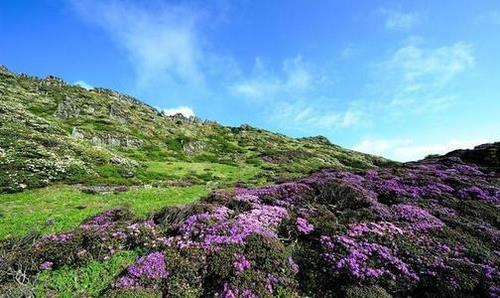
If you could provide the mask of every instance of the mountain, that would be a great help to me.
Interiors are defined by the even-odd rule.
[[[0,193],[13,192],[50,185],[55,182],[90,185],[138,185],[186,182],[195,184],[211,182],[220,183],[238,182],[261,184],[272,181],[300,177],[322,168],[341,168],[360,169],[392,164],[394,163],[382,158],[347,150],[332,144],[325,137],[315,137],[295,139],[246,125],[238,127],[226,127],[212,121],[203,121],[195,117],[185,118],[181,114],[169,116],[134,98],[104,88],[85,89],[79,86],[68,84],[53,75],[43,79],[10,72],[6,67],[0,67]],[[235,175],[227,175],[228,171]]]
[[[52,75],[42,79],[13,73],[0,66],[0,297],[350,297],[500,297],[500,142],[428,157],[417,162],[399,163],[341,148],[320,136],[296,139],[249,126],[225,127],[215,122],[179,115],[169,116],[134,98],[101,87],[90,90],[68,84]]]

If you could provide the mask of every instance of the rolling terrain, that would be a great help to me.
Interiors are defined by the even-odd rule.
[[[319,137],[296,139],[245,125],[238,127],[226,127],[211,121],[203,121],[194,117],[186,118],[181,115],[166,116],[158,110],[136,99],[107,89],[97,88],[90,90],[68,84],[52,75],[42,79],[20,74],[13,74],[4,67],[0,68],[0,153],[2,159],[0,165],[0,192],[14,192],[26,189],[43,187],[58,181],[69,184],[124,185],[160,184],[170,181],[198,183],[213,181],[222,183],[239,181],[257,184],[282,178],[299,177],[324,167],[364,168],[390,163],[385,159],[351,151],[332,144],[325,138]]]
[[[133,98],[105,89],[86,90],[51,76],[43,79],[12,73],[2,67],[0,75],[0,294],[6,297],[395,297],[498,297],[500,293],[500,143],[485,144],[470,150],[460,150],[414,162],[400,163],[344,149],[321,137],[295,139],[245,125],[235,128],[179,115],[169,116]]]
[[[332,144],[324,137],[296,139],[245,125],[238,127],[226,127],[212,121],[203,121],[194,117],[188,118],[179,115],[167,116],[160,111],[134,98],[103,88],[89,90],[69,84],[54,76],[48,76],[42,79],[12,72],[2,66],[0,70],[0,198],[2,202],[0,222],[0,238],[21,235],[32,229],[45,233],[60,231],[74,226],[86,217],[113,207],[128,206],[145,216],[165,203],[190,203],[214,189],[234,186],[234,184],[261,185],[274,181],[300,177],[322,168],[368,168],[392,163],[385,159],[351,151]]]

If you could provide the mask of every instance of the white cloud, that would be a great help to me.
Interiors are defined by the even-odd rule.
[[[178,107],[177,107],[165,109],[161,110],[168,116],[171,116],[179,113],[186,117],[194,117],[195,115],[195,114],[192,108],[185,106],[180,106]]]
[[[303,129],[324,130],[330,130],[340,128],[347,128],[359,125],[364,117],[364,112],[353,103],[345,109],[333,109],[320,104],[326,99],[318,99],[318,103],[314,104],[302,101],[290,102],[282,102],[277,104],[276,108],[271,111],[272,115],[269,116],[286,127],[293,126]]]
[[[397,50],[388,61],[384,62],[389,69],[394,69],[404,75],[402,78],[407,82],[416,83],[420,80],[428,78],[433,81],[437,81],[441,84],[446,83],[465,70],[473,65],[475,60],[472,51],[472,46],[463,42],[458,42],[450,46],[445,46],[434,49],[425,49],[418,46],[415,42],[412,41]]]
[[[93,86],[92,86],[84,81],[83,80],[79,80],[79,81],[74,82],[74,84],[79,86],[88,90],[93,89]]]
[[[415,12],[403,12],[395,10],[383,9],[379,9],[379,13],[385,17],[385,27],[390,30],[407,30],[411,29],[421,22],[422,17],[419,13]]]
[[[295,96],[303,93],[311,89],[314,83],[318,81],[318,76],[313,75],[310,65],[305,62],[300,55],[290,59],[286,59],[283,63],[281,72],[277,73],[269,70],[260,58],[256,58],[253,72],[250,76],[239,81],[230,86],[230,91],[235,94],[258,100],[274,100],[278,96]]]
[[[201,45],[198,24],[199,15],[186,6],[177,5],[139,6],[130,2],[110,1],[97,1],[79,0],[73,2],[80,14],[91,22],[96,24],[109,33],[119,46],[124,49],[135,68],[139,79],[141,83],[146,83],[159,77],[173,81],[194,84],[200,84],[205,80],[200,65],[204,60],[205,53]]]
[[[300,54],[293,58],[285,59],[279,70],[273,70],[258,57],[255,62],[252,73],[229,87],[230,92],[235,95],[244,97],[252,100],[252,104],[261,105],[267,119],[275,124],[283,127],[306,131],[331,130],[335,129],[352,127],[360,124],[364,115],[363,108],[358,102],[342,103],[338,100],[328,96],[335,85],[331,78],[334,72],[326,66],[313,65],[304,60]]]
[[[425,144],[420,144],[410,139],[366,139],[352,147],[353,150],[383,156],[398,161],[410,161],[419,160],[431,154],[444,154],[457,149],[469,149],[484,143],[493,142],[493,139],[483,138],[478,138],[476,139],[450,139],[441,143]]]
[[[457,94],[447,89],[455,81],[457,77],[473,67],[475,62],[472,45],[462,42],[458,42],[449,46],[444,46],[436,48],[426,48],[420,45],[420,40],[414,38],[410,40],[391,54],[390,58],[377,65],[373,87],[377,97],[382,98],[381,105],[397,112],[405,112],[410,109],[416,112],[422,112],[437,111],[445,108],[453,102]]]

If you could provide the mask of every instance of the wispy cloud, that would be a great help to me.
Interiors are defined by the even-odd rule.
[[[251,75],[235,83],[230,86],[230,91],[237,95],[244,96],[250,98],[262,100],[274,100],[276,96],[281,96],[285,94],[293,96],[298,94],[306,92],[312,88],[315,83],[319,79],[318,75],[314,75],[310,65],[303,61],[302,57],[299,55],[295,57],[284,61],[280,72],[274,72],[270,70],[260,58],[256,58],[254,68]]]
[[[362,116],[361,110],[354,104],[335,105],[340,101],[329,97],[329,92],[336,86],[332,76],[332,70],[309,63],[303,59],[300,54],[292,58],[285,59],[279,69],[275,70],[264,63],[262,59],[257,57],[252,73],[228,87],[231,93],[251,100],[253,104],[261,105],[267,118],[276,125],[305,131],[310,130],[328,130],[351,127],[358,124]]]
[[[383,156],[398,161],[412,161],[422,159],[431,154],[444,154],[453,150],[469,148],[485,143],[495,141],[492,139],[483,138],[471,139],[450,139],[443,142],[437,143],[423,144],[407,138],[403,138],[399,139],[365,139],[352,147],[353,150]]]
[[[437,111],[446,107],[453,101],[457,94],[447,89],[457,77],[474,66],[475,60],[472,45],[464,42],[458,42],[452,45],[435,48],[427,48],[421,45],[421,40],[413,38],[407,41],[404,45],[393,52],[388,59],[378,64],[375,69],[374,80],[372,87],[377,97],[382,99],[381,105],[395,111],[401,111],[401,108],[410,109],[417,112]]]
[[[126,1],[101,1],[79,0],[73,2],[76,9],[86,20],[99,26],[109,33],[118,46],[124,49],[130,61],[135,68],[140,82],[146,83],[159,77],[173,81],[198,85],[204,83],[204,75],[201,68],[206,54],[199,31],[200,12],[194,10],[187,6],[177,5],[158,4],[148,6]]]
[[[357,107],[355,103],[351,104],[347,109],[336,109],[329,107],[332,105],[322,105],[319,99],[315,104],[302,101],[288,102],[280,102],[272,111],[270,117],[281,123],[285,126],[294,126],[305,130],[309,130],[313,129],[317,131],[319,130],[330,131],[333,129],[343,128],[347,128],[359,125],[364,116],[363,111]],[[330,101],[335,102],[335,100]]]
[[[178,106],[180,107],[169,108],[161,110],[168,116],[179,114],[181,114],[186,117],[194,117],[195,115],[194,111],[191,107],[183,106]]]
[[[390,30],[407,30],[411,29],[421,22],[422,17],[420,13],[416,12],[403,12],[396,10],[392,10],[383,8],[378,10],[378,13],[382,15],[385,19],[385,27]]]

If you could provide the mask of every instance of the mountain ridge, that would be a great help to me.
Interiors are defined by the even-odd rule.
[[[385,159],[344,149],[331,143],[325,137],[311,137],[295,139],[276,133],[242,124],[238,127],[227,127],[212,121],[178,115],[169,116],[136,98],[106,88],[95,88],[88,90],[80,86],[68,84],[61,79],[51,75],[41,78],[10,72],[5,66],[0,69],[0,112],[2,142],[0,146],[3,158],[0,162],[0,192],[9,192],[45,186],[57,181],[72,184],[76,183],[93,184],[121,184],[132,185],[156,183],[158,179],[151,176],[147,169],[149,162],[203,162],[255,168],[258,175],[248,182],[255,184],[302,176],[319,169],[328,167],[365,168],[394,163]],[[202,178],[194,176],[186,180],[205,182],[218,179]]]

